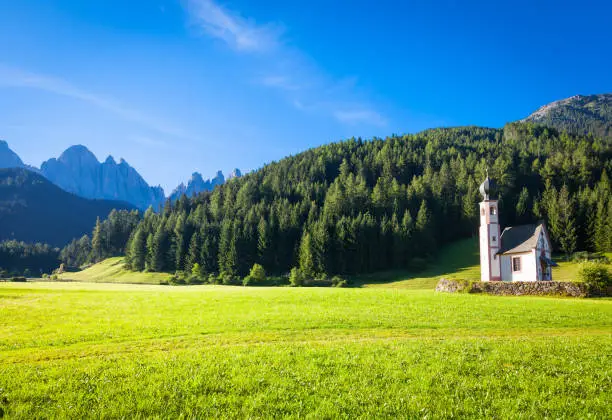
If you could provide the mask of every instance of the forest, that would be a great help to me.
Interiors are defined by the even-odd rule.
[[[19,276],[36,277],[49,273],[53,270],[58,268],[60,261],[60,249],[52,247],[46,244],[28,244],[24,242],[9,240],[0,242],[0,278]]]
[[[417,269],[428,264],[442,245],[477,234],[479,185],[488,173],[497,183],[502,227],[545,219],[556,251],[568,254],[578,250],[605,251],[612,249],[612,204],[609,174],[612,170],[612,140],[589,135],[576,136],[530,123],[512,123],[501,129],[470,127],[428,130],[417,134],[369,140],[352,139],[315,148],[270,164],[239,179],[233,179],[209,192],[167,203],[159,214],[150,209],[141,216],[137,211],[113,211],[108,219],[97,223],[92,235],[76,239],[61,251],[62,262],[69,267],[79,267],[111,256],[126,255],[127,266],[136,271],[194,273],[203,278],[215,275],[225,283],[231,283],[247,275],[254,264],[262,265],[268,274],[285,275],[292,270],[304,278],[323,278],[337,274],[346,275],[409,267]]]

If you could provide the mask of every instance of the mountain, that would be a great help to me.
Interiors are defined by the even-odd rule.
[[[152,205],[156,210],[165,201],[164,193],[162,187],[150,187],[137,171],[133,168],[123,159],[117,164],[112,156],[108,157],[104,163],[100,163],[94,154],[84,146],[78,145],[69,148],[57,159],[53,158],[43,163],[41,167],[41,172],[46,178],[66,191],[73,193],[84,198],[126,201],[143,210]]]
[[[12,168],[10,169],[0,169],[0,240],[14,239],[27,242],[41,242],[56,246],[63,246],[72,240],[86,234],[90,234],[97,218],[105,219],[112,209],[124,209],[133,210],[134,206],[126,202],[103,200],[89,200],[64,191],[40,175],[24,168]]]
[[[242,176],[242,172],[237,168],[235,168],[230,174],[228,177],[228,181],[230,179],[236,178],[240,178]]]
[[[218,171],[215,177],[211,179],[204,180],[201,174],[197,172],[193,173],[191,178],[186,185],[182,183],[173,191],[169,198],[173,202],[179,199],[182,195],[186,195],[187,197],[191,197],[205,191],[211,191],[218,185],[222,185],[226,180],[222,172]],[[236,168],[232,172],[227,179],[230,179],[243,176],[240,170]]]
[[[612,137],[612,93],[589,95],[585,96],[581,95],[576,95],[569,98],[557,101],[543,106],[522,121],[528,122],[532,122],[549,126],[575,134],[585,134],[590,132],[599,137]]]
[[[24,167],[25,165],[17,154],[10,149],[6,141],[0,140],[0,168],[11,168]]]

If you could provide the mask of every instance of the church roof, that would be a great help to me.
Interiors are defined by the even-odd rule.
[[[497,254],[506,254],[528,252],[537,247],[538,238],[544,227],[543,223],[537,224],[529,224],[510,227],[505,228],[501,235],[501,247]]]

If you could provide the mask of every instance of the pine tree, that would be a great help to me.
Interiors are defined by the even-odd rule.
[[[517,221],[524,222],[527,214],[529,213],[529,193],[526,187],[523,187],[519,195],[518,200],[516,206],[516,211]]]
[[[431,214],[428,208],[425,200],[422,200],[417,216],[415,229],[416,228],[418,242],[417,246],[420,251],[420,255],[429,256],[435,252],[435,240],[433,236],[434,234],[431,224]]]
[[[169,249],[168,238],[164,223],[160,222],[153,237],[151,260],[151,264],[150,269],[155,272],[163,272],[164,270],[169,268],[167,262],[167,254]]]
[[[569,194],[568,188],[565,184],[559,193],[557,203],[558,214],[557,227],[557,231],[560,247],[568,256],[575,251],[577,240],[574,213],[574,204]]]
[[[302,237],[299,250],[299,265],[301,273],[307,278],[313,278],[315,274],[315,264],[313,254],[313,246],[310,233],[305,231]]]
[[[230,219],[224,219],[222,226],[219,247],[219,269],[221,274],[225,277],[233,279],[237,274],[237,260],[236,237],[234,230],[234,222]]]
[[[186,217],[185,213],[181,213],[178,218],[174,227],[174,241],[175,257],[174,255],[175,266],[177,270],[181,271],[185,269],[185,264],[188,248],[187,250],[187,246],[186,241],[188,241],[186,233]],[[185,197],[184,195],[181,197]]]
[[[257,253],[259,260],[264,267],[269,266],[269,257],[268,257],[270,242],[271,241],[269,228],[265,218],[261,217],[259,222],[257,231],[258,231]]]
[[[407,266],[411,260],[414,250],[412,244],[412,239],[414,227],[413,220],[409,210],[406,210],[402,219],[401,232],[404,244],[402,265]]]
[[[93,233],[92,240],[92,258],[91,258],[93,262],[98,262],[102,260],[103,256],[103,247],[104,239],[100,219],[98,216],[96,223]]]
[[[132,240],[130,244],[129,255],[130,253],[130,265],[131,269],[137,271],[141,271],[145,269],[146,251],[146,236],[142,228],[137,228],[135,232]]]
[[[606,252],[609,248],[610,235],[612,237],[612,230],[610,230],[608,210],[608,205],[603,201],[599,201],[597,204],[597,208],[595,216],[593,240],[594,249],[599,252]]]
[[[188,253],[186,261],[186,269],[190,270],[197,264],[201,268],[200,260],[201,252],[201,239],[199,231],[196,231],[192,236],[189,246]]]

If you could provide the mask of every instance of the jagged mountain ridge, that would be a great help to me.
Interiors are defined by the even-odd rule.
[[[224,183],[226,179],[221,171],[218,171],[215,176],[211,179],[204,180],[202,175],[195,171],[186,186],[183,182],[173,191],[169,198],[173,202],[179,199],[183,195],[191,197],[205,191],[212,191],[216,186]],[[241,171],[236,167],[230,174],[227,179],[238,178],[242,176]]]
[[[527,122],[531,122],[545,125],[576,134],[582,134],[591,133],[599,137],[612,137],[612,93],[603,93],[605,94],[587,95],[577,95],[564,99],[550,103],[541,107],[522,121]]]
[[[165,198],[163,189],[159,187],[150,187],[138,172],[123,159],[117,164],[111,155],[103,163],[99,162],[95,155],[84,146],[77,145],[69,148],[57,158],[53,158],[46,161],[41,165],[41,174],[66,191],[73,193],[84,198],[126,201],[141,209],[145,209],[152,205],[156,209],[163,204]]]
[[[59,158],[53,158],[43,162],[40,169],[24,164],[20,157],[10,149],[7,142],[0,140],[0,168],[24,168],[41,174],[53,183],[66,191],[84,198],[126,201],[143,211],[151,206],[157,210],[164,204],[166,197],[164,191],[160,186],[152,187],[144,180],[140,174],[122,158],[118,164],[111,155],[103,162],[99,162],[96,156],[86,147],[82,145],[76,145],[69,148],[61,154]],[[215,186],[225,183],[226,177],[219,170],[214,178],[205,180],[200,173],[194,172],[187,184],[181,183],[168,198],[175,202],[183,194],[190,196],[206,191],[211,191]],[[242,176],[241,170],[235,168],[227,178],[230,179]]]
[[[19,156],[13,151],[9,147],[7,141],[0,140],[0,168],[20,168],[25,166],[23,162]]]

